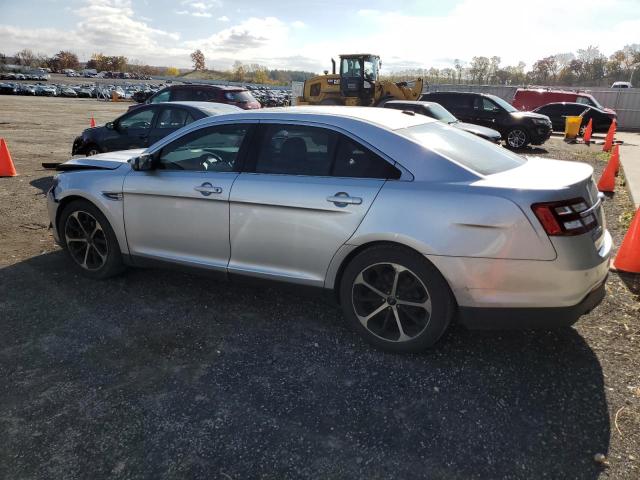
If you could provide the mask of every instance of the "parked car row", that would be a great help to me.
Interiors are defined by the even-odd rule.
[[[582,116],[581,128],[585,127],[591,119],[594,132],[606,132],[617,117],[615,111],[601,106],[596,99],[587,93],[540,89],[518,89],[513,100],[513,105],[501,98],[494,95],[474,92],[431,92],[423,94],[418,101],[390,101],[383,105],[387,108],[409,111],[432,117],[471,132],[483,138],[495,141],[495,134],[499,135],[508,147],[516,149],[523,148],[530,144],[541,145],[548,139],[553,131],[564,131],[567,116]],[[479,126],[489,130],[478,130]],[[555,101],[563,98],[568,101]]]
[[[286,90],[273,88],[265,86],[258,87],[247,85],[247,88],[263,107],[277,107],[290,105],[291,101],[291,96],[290,92]]]
[[[20,81],[24,80],[39,81],[49,81],[49,75],[44,73],[32,74],[12,73],[2,72],[0,75],[0,80],[11,80]]]
[[[70,85],[66,84],[32,84],[20,82],[2,82],[0,85],[0,94],[11,95],[32,95],[55,96],[77,98],[111,98],[114,91],[119,98],[129,99],[133,98],[136,93],[143,91],[153,93],[162,87],[161,85],[155,86],[151,86],[144,84],[116,85],[95,84],[91,85],[85,84]]]

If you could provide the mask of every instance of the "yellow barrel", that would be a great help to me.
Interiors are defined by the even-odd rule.
[[[565,139],[572,139],[576,138],[579,134],[582,118],[581,116],[567,116],[565,123]]]

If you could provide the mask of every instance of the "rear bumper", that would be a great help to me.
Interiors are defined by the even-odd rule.
[[[515,328],[531,328],[531,324],[544,324],[545,319],[552,325],[565,325],[573,323],[582,315],[599,303],[598,292],[608,275],[612,241],[609,231],[605,230],[597,251],[589,234],[555,241],[554,248],[563,253],[554,260],[549,261],[460,257],[426,256],[445,277],[455,297],[461,313],[461,322],[470,327],[485,328],[486,318],[493,319],[496,326]]]
[[[460,307],[458,313],[458,322],[468,328],[485,330],[496,329],[547,329],[571,326],[583,315],[588,313],[601,303],[605,296],[605,280],[593,290],[578,304],[568,307],[544,308],[484,308]]]

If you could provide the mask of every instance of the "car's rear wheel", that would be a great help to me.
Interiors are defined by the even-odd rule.
[[[342,277],[340,288],[340,296],[344,314],[356,330],[370,343],[386,350],[398,352],[414,352],[424,350],[437,342],[448,326],[454,313],[455,304],[447,283],[438,270],[420,254],[406,248],[384,245],[367,249],[357,255],[347,266]]]
[[[529,135],[526,129],[519,127],[514,127],[507,132],[506,139],[507,146],[510,148],[517,149],[523,148],[530,143]]]
[[[118,243],[114,232],[106,218],[99,209],[89,202],[84,200],[76,200],[68,204],[64,209],[60,217],[59,226],[60,237],[67,254],[84,275],[97,279],[108,278],[121,272],[124,267]]]

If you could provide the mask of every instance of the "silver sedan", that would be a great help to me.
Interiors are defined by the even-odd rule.
[[[202,119],[172,134],[145,150],[116,152],[71,160],[61,165],[47,199],[54,236],[80,271],[93,278],[106,278],[119,273],[127,266],[169,264],[200,269],[225,276],[246,276],[315,287],[334,293],[349,323],[372,344],[392,351],[417,351],[433,345],[454,320],[471,327],[550,327],[571,324],[602,301],[612,243],[588,164],[521,157],[460,130],[424,116],[387,109],[351,107],[300,107],[235,113]]]

